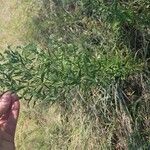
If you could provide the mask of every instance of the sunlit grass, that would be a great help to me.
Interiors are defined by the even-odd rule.
[[[27,108],[23,103],[21,110],[19,121],[17,128],[16,139],[16,146],[17,150],[24,150],[28,149],[39,150],[39,149],[46,150],[79,150],[77,149],[84,150],[101,150],[106,149],[110,147],[111,143],[110,138],[112,135],[111,129],[112,130],[114,129],[111,127],[106,130],[108,131],[102,131],[103,129],[98,133],[96,128],[99,126],[92,122],[88,115],[84,114],[80,108],[76,114],[76,112],[72,112],[69,116],[69,120],[67,121],[65,120],[65,116],[61,116],[60,111],[60,107],[55,105],[51,107],[49,106],[42,105],[38,105],[34,108]],[[109,142],[110,140],[110,145],[109,144],[108,140]]]
[[[29,27],[27,27],[27,21],[29,21],[32,17],[33,14],[36,14],[37,9],[36,4],[33,4],[33,1],[28,0],[26,1],[20,0],[22,1],[14,0],[10,0],[6,1],[2,0],[0,4],[0,49],[2,50],[6,48],[11,45],[16,46],[22,44],[27,41],[26,40],[27,32],[30,31]]]
[[[21,95],[23,91],[27,92],[27,97],[34,96],[33,100],[37,101],[35,107],[30,103],[30,107],[21,99],[21,112],[17,128],[16,139],[16,146],[18,150],[90,150],[128,149],[132,150],[136,149],[145,150],[150,142],[149,126],[149,78],[143,72],[144,66],[142,60],[135,58],[134,54],[130,53],[132,51],[128,45],[124,45],[119,32],[125,21],[134,23],[134,15],[127,9],[119,7],[119,16],[123,15],[123,20],[120,16],[118,21],[116,16],[118,13],[111,14],[114,20],[108,23],[100,21],[106,17],[109,9],[106,9],[100,20],[94,18],[102,11],[97,4],[98,1],[91,1],[90,5],[87,3],[88,8],[82,8],[81,3],[77,7],[77,12],[69,11],[67,5],[63,4],[64,8],[59,11],[59,7],[53,7],[51,1],[43,1],[42,9],[37,13],[40,8],[37,5],[34,0],[10,0],[6,1],[2,0],[0,7],[0,50],[5,49],[8,45],[12,45],[5,56],[1,66],[1,89],[6,88],[21,89]],[[137,89],[131,89],[131,83],[119,93],[123,85],[123,80],[127,80],[131,73],[137,80],[131,80],[131,82],[138,82],[142,87],[142,94],[136,94]],[[40,43],[41,49],[35,44],[24,44],[29,41]],[[57,102],[51,106],[47,101]],[[15,82],[15,78],[20,79],[19,82]],[[93,14],[88,14],[89,8]],[[107,5],[102,5],[104,10]],[[98,10],[93,12],[93,7]],[[122,94],[127,94],[125,99]],[[107,85],[105,89],[101,85]],[[44,101],[39,104],[39,100]],[[17,46],[22,44],[26,46]],[[13,50],[17,50],[15,54]],[[133,100],[132,96],[136,96]],[[84,16],[82,12],[85,11]]]

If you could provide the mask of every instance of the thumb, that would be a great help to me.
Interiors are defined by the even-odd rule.
[[[12,101],[12,97],[11,99],[12,92],[8,91],[9,92],[5,92],[0,98],[0,116],[2,116],[2,115],[7,113],[10,108]]]

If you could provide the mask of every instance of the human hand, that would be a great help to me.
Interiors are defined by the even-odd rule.
[[[20,107],[19,98],[16,94],[9,91],[2,94],[2,96],[0,98],[0,150],[14,150],[15,148],[14,140],[16,127],[17,123],[17,120],[19,115],[19,111]]]

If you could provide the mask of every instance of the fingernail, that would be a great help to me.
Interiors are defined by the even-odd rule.
[[[11,96],[13,101],[15,101],[19,100],[19,98],[17,94],[16,93],[12,93]]]

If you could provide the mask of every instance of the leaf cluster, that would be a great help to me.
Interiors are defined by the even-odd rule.
[[[115,53],[102,54],[101,52],[95,52],[94,49],[88,49],[80,45],[76,44],[67,44],[56,41],[53,41],[53,44],[51,46],[52,50],[45,51],[37,48],[36,44],[30,44],[26,46],[16,48],[16,50],[12,50],[9,48],[6,50],[4,55],[1,54],[0,74],[0,82],[1,89],[5,90],[8,89],[16,91],[20,91],[21,97],[28,97],[28,96],[43,100],[45,99],[50,100],[58,99],[61,95],[60,93],[68,92],[72,88],[76,86],[80,88],[84,91],[87,91],[90,87],[97,86],[101,86],[106,87],[112,82],[116,82],[116,78],[125,78],[129,73],[134,72],[139,70],[139,67],[135,67],[138,65],[129,57],[123,57],[122,54],[119,54],[119,51]]]

